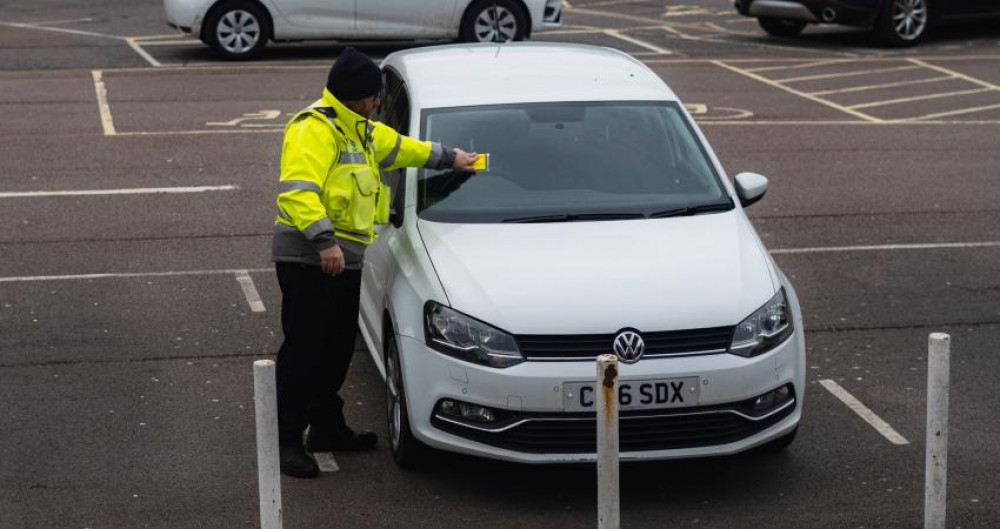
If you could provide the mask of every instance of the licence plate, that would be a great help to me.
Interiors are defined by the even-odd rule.
[[[699,376],[652,380],[633,380],[619,381],[618,397],[619,410],[653,409],[674,408],[694,406],[698,404],[700,393]],[[564,411],[597,411],[597,400],[600,396],[600,389],[595,382],[568,382],[563,384]]]

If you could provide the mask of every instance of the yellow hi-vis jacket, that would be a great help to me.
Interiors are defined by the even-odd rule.
[[[320,264],[319,252],[340,242],[361,249],[375,240],[374,225],[388,223],[390,204],[390,188],[381,181],[381,170],[390,171],[405,167],[448,168],[453,164],[455,155],[450,149],[436,143],[420,141],[400,134],[384,124],[368,120],[347,108],[325,88],[322,98],[295,116],[286,127],[281,158],[279,193],[277,199],[278,215],[274,225],[273,256],[275,261]]]

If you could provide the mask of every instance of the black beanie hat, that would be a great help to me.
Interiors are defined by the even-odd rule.
[[[382,89],[382,74],[377,64],[365,55],[352,47],[348,47],[336,59],[330,71],[326,86],[329,91],[340,101],[351,101],[361,99],[379,94]]]

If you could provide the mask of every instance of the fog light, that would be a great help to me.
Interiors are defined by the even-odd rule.
[[[438,411],[443,415],[462,419],[470,422],[487,423],[491,423],[497,420],[497,415],[493,409],[472,404],[445,399],[441,401],[438,407]]]
[[[775,393],[772,391],[758,397],[757,398],[754,403],[753,408],[756,411],[762,411],[766,410],[770,408],[774,405],[775,397]]]
[[[791,396],[791,391],[790,386],[786,385],[779,388],[775,391],[775,403],[778,404],[782,403],[788,400]]]

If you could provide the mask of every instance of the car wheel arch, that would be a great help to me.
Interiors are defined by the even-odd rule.
[[[524,0],[510,0],[519,10],[525,21],[525,31],[524,38],[528,40],[531,36],[531,32],[533,25],[533,21],[530,10]],[[465,20],[470,14],[471,10],[478,2],[475,0],[470,0],[464,9],[460,18],[460,26],[463,25]]]
[[[202,22],[199,38],[202,42],[207,42],[207,31],[209,31],[207,21],[211,19],[216,12],[228,5],[233,3],[244,2],[253,4],[261,10],[265,15],[265,32],[263,36],[266,41],[274,41],[274,16],[269,7],[259,0],[238,0],[235,2],[232,0],[219,0],[212,5],[205,13]]]

